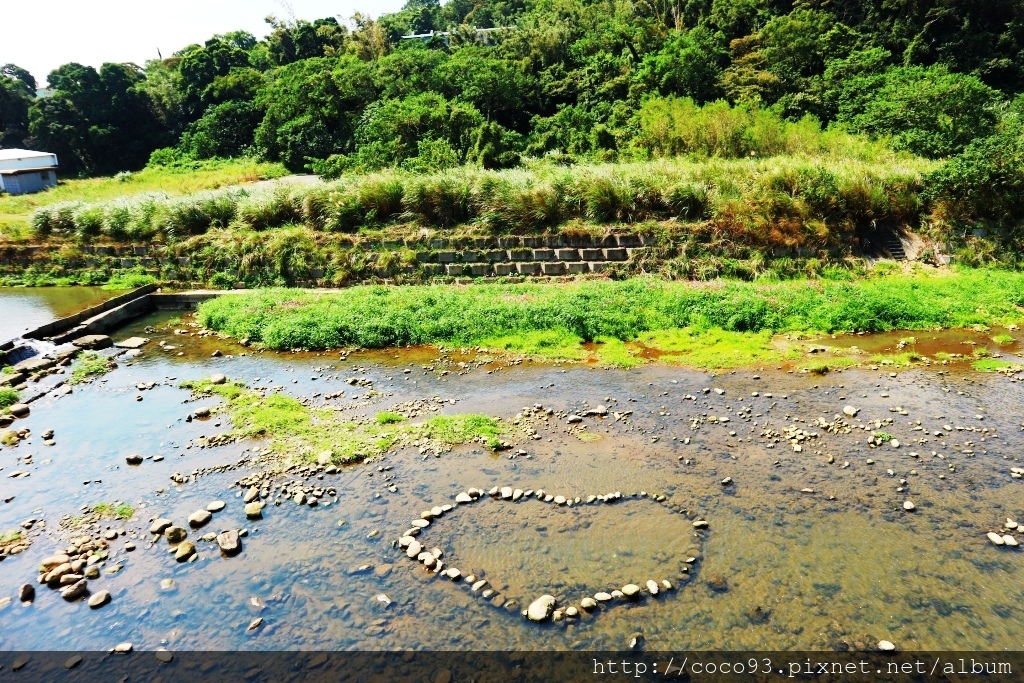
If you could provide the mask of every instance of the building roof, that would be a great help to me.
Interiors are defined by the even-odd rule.
[[[51,153],[42,152],[13,148],[9,149],[0,149],[0,161],[49,158],[53,156]]]
[[[0,169],[0,175],[19,175],[29,173],[48,171],[53,171],[57,170],[58,166],[42,166],[38,167],[13,169]]]

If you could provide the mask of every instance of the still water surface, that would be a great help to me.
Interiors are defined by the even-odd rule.
[[[100,303],[116,294],[97,287],[29,288],[10,288],[0,287],[0,343],[20,335],[26,331]]]
[[[622,649],[632,634],[643,633],[649,650],[718,649],[828,649],[891,640],[902,649],[1020,649],[1024,625],[1024,552],[991,547],[984,535],[1010,517],[1024,522],[1024,482],[1010,478],[1010,466],[1021,467],[1022,383],[947,365],[949,372],[849,370],[819,378],[761,367],[717,376],[658,365],[626,371],[540,364],[492,365],[441,375],[421,366],[438,352],[426,350],[338,354],[253,353],[226,341],[174,335],[168,312],[138,321],[120,333],[151,338],[144,352],[94,384],[76,386],[71,396],[41,399],[17,426],[56,430],[56,446],[46,448],[37,436],[15,448],[0,448],[0,501],[0,531],[31,517],[47,521],[29,550],[0,563],[0,595],[15,599],[0,610],[0,649],[104,649],[128,640],[138,649]],[[441,396],[447,413],[482,412],[511,420],[527,405],[574,411],[603,402],[627,418],[585,418],[585,440],[556,417],[538,431],[541,438],[516,444],[531,456],[511,459],[468,445],[436,458],[410,448],[311,482],[339,489],[337,503],[316,508],[269,505],[261,522],[246,521],[237,481],[252,471],[244,467],[175,486],[171,474],[236,462],[261,445],[243,442],[217,448],[185,448],[197,438],[227,431],[228,422],[183,420],[197,406],[177,383],[215,373],[308,397],[346,390],[346,397],[327,401],[354,416],[370,416],[403,401]],[[86,504],[125,501],[139,510],[132,521],[112,524],[135,534],[136,551],[125,552],[119,539],[106,566],[123,566],[91,584],[112,591],[113,602],[96,611],[41,586],[31,607],[17,603],[18,586],[35,580],[38,561],[65,546],[69,537],[57,523]],[[665,494],[667,506],[637,497],[611,505],[558,508],[535,501],[510,503],[487,499],[447,514],[423,532],[423,542],[443,548],[448,565],[483,578],[519,608],[495,607],[464,586],[432,577],[391,546],[422,510],[449,502],[465,488],[495,485],[544,490],[571,497],[610,492]],[[585,595],[647,580],[671,579],[677,590],[559,624],[531,625],[518,614],[524,603],[547,592],[572,605]],[[165,541],[147,545],[149,520],[162,515],[179,522],[217,498],[228,504],[202,532],[190,531],[201,560],[187,564],[175,563]],[[866,430],[834,435],[813,423],[819,416],[830,423],[847,403],[861,408],[852,426],[893,418],[883,426],[902,446],[868,449]],[[227,559],[199,535],[228,528],[248,528],[242,555]],[[761,433],[793,426],[812,433],[800,452]],[[354,376],[368,378],[382,395],[371,399],[344,380]],[[133,468],[124,463],[130,453],[165,457]],[[680,567],[691,553],[699,557],[689,581],[681,580]],[[694,536],[692,514],[711,522],[704,538]],[[10,316],[9,298],[0,298],[0,321]],[[374,598],[382,592],[394,602],[386,609]],[[181,348],[166,352],[156,345],[162,339]],[[29,478],[7,479],[14,470],[31,471]],[[912,499],[917,511],[903,512],[903,501]],[[245,630],[259,616],[263,626]]]

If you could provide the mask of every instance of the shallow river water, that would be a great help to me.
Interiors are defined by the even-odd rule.
[[[0,447],[0,501],[0,532],[31,518],[46,520],[29,549],[0,563],[0,624],[0,650],[103,649],[128,640],[138,649],[207,650],[253,649],[358,650],[395,649],[621,649],[639,632],[651,650],[864,648],[886,638],[904,649],[1021,649],[1024,629],[1024,551],[992,546],[985,536],[1009,518],[1024,522],[1024,481],[1011,478],[1010,467],[1021,467],[1024,384],[1007,375],[976,373],[967,368],[848,370],[820,377],[763,367],[717,375],[655,365],[629,370],[538,363],[471,365],[444,375],[422,368],[440,352],[425,349],[339,354],[255,353],[225,340],[174,335],[169,312],[138,320],[114,338],[138,334],[151,339],[141,353],[93,384],[76,385],[71,395],[34,402],[31,416],[14,424],[35,434],[17,447]],[[538,424],[538,437],[514,444],[528,455],[492,454],[481,446],[461,446],[436,458],[408,447],[312,482],[338,488],[337,503],[311,508],[288,501],[266,507],[262,521],[246,521],[238,480],[253,471],[245,466],[175,485],[171,474],[236,463],[262,445],[250,441],[200,449],[193,440],[230,430],[227,419],[184,421],[197,405],[177,383],[216,373],[345,409],[340,413],[367,417],[405,401],[441,397],[445,413],[481,412],[512,421],[526,406],[574,412],[603,403],[623,417],[584,417],[581,428],[555,416]],[[74,534],[58,528],[61,518],[100,502],[125,502],[137,509],[133,519],[104,525],[124,529],[92,590],[109,589],[113,602],[94,611],[40,585],[31,606],[17,601],[19,585],[35,582],[39,560],[64,548]],[[532,499],[515,503],[488,498],[456,509],[423,529],[422,542],[444,548],[446,564],[488,580],[506,605],[485,600],[463,583],[436,578],[392,545],[422,510],[447,503],[467,487],[538,489],[570,498],[621,491],[625,498],[613,504],[558,507]],[[533,599],[548,592],[568,607],[583,597],[649,579],[672,581],[674,590],[553,624],[534,625],[518,613]],[[191,532],[200,560],[179,565],[163,540],[149,545],[149,520],[163,516],[179,522],[217,498],[228,504],[204,530]],[[248,529],[241,555],[229,559],[198,536],[228,528]],[[867,446],[872,430],[889,432],[901,445]],[[789,426],[809,432],[797,453],[783,434]],[[350,376],[370,379],[379,396],[345,383]],[[130,468],[126,454],[164,457]],[[818,418],[853,430],[836,434],[814,423]],[[38,434],[54,428],[56,446],[44,446]],[[860,408],[857,418],[841,418],[844,404]],[[13,315],[0,296],[0,320]],[[695,518],[708,520],[707,531],[694,530]],[[322,395],[341,391],[346,397],[325,401]],[[165,352],[159,340],[181,347]]]

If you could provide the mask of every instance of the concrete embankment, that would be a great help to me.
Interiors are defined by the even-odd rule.
[[[11,365],[14,371],[0,375],[0,386],[21,386],[31,379],[38,379],[58,365],[65,364],[83,350],[101,350],[113,346],[113,342],[107,334],[134,319],[157,310],[192,309],[200,302],[226,293],[221,291],[205,290],[171,293],[162,293],[156,285],[148,285],[128,293],[120,295],[68,317],[59,319],[36,328],[15,339],[0,343],[0,364]],[[26,402],[36,399],[39,395],[27,397]]]

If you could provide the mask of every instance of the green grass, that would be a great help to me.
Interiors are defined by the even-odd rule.
[[[117,504],[101,502],[90,506],[90,512],[102,518],[111,519],[127,520],[132,518],[135,514],[134,508],[128,504],[120,503]]]
[[[415,442],[431,444],[443,448],[479,439],[493,449],[500,447],[499,437],[508,430],[499,419],[482,415],[468,414],[435,416],[421,423],[409,424],[397,413],[381,412],[371,421],[341,421],[332,410],[308,408],[295,398],[279,392],[263,395],[235,381],[215,386],[207,380],[183,382],[181,386],[190,390],[197,396],[216,395],[226,399],[225,409],[234,427],[233,433],[239,438],[270,438],[272,450],[289,462],[316,462],[319,454],[330,451],[335,464],[356,462],[386,452],[396,446]]]
[[[22,531],[15,529],[0,532],[0,547],[6,546],[14,543],[18,541],[22,538]]]
[[[7,412],[10,406],[18,402],[20,397],[18,392],[14,389],[9,387],[0,388],[0,413],[4,413]]]
[[[1004,369],[1017,368],[1023,367],[1019,364],[992,358],[983,358],[973,362],[972,366],[975,370],[983,372],[996,372]]]
[[[118,200],[148,193],[158,193],[169,196],[177,196],[287,175],[287,170],[279,164],[263,163],[245,159],[232,160],[218,160],[180,166],[147,168],[138,172],[110,177],[79,180],[62,180],[57,187],[47,191],[30,195],[0,196],[0,237],[21,238],[27,237],[31,215],[39,208],[66,202],[79,202],[90,204]]]
[[[111,291],[130,290],[156,283],[158,279],[151,275],[143,273],[121,273],[110,278],[106,284],[102,286],[102,289]]]
[[[1005,334],[999,334],[992,337],[993,341],[1000,345],[1007,345],[1011,344],[1015,342],[1015,338],[1011,335],[1003,333]]]
[[[639,354],[614,342],[637,342],[665,353],[660,360],[710,369],[774,362],[790,353],[773,346],[772,335],[785,332],[826,333],[953,328],[1018,322],[1024,318],[1024,274],[991,270],[965,270],[943,275],[888,275],[847,282],[824,281],[680,283],[645,278],[554,284],[383,287],[365,286],[327,293],[274,289],[223,297],[202,303],[197,314],[203,326],[239,338],[247,338],[273,349],[381,348],[425,344],[449,344],[503,349],[545,358],[580,360],[590,355],[581,343],[602,340],[612,364],[631,364]]]
[[[72,366],[71,384],[78,384],[86,381],[92,378],[105,374],[115,367],[115,362],[94,352],[84,352],[77,358]]]
[[[460,414],[458,415],[438,415],[427,420],[421,428],[422,434],[427,438],[433,439],[449,445],[455,445],[467,442],[479,437],[487,438],[499,436],[505,431],[499,419],[483,415],[473,414]]]

